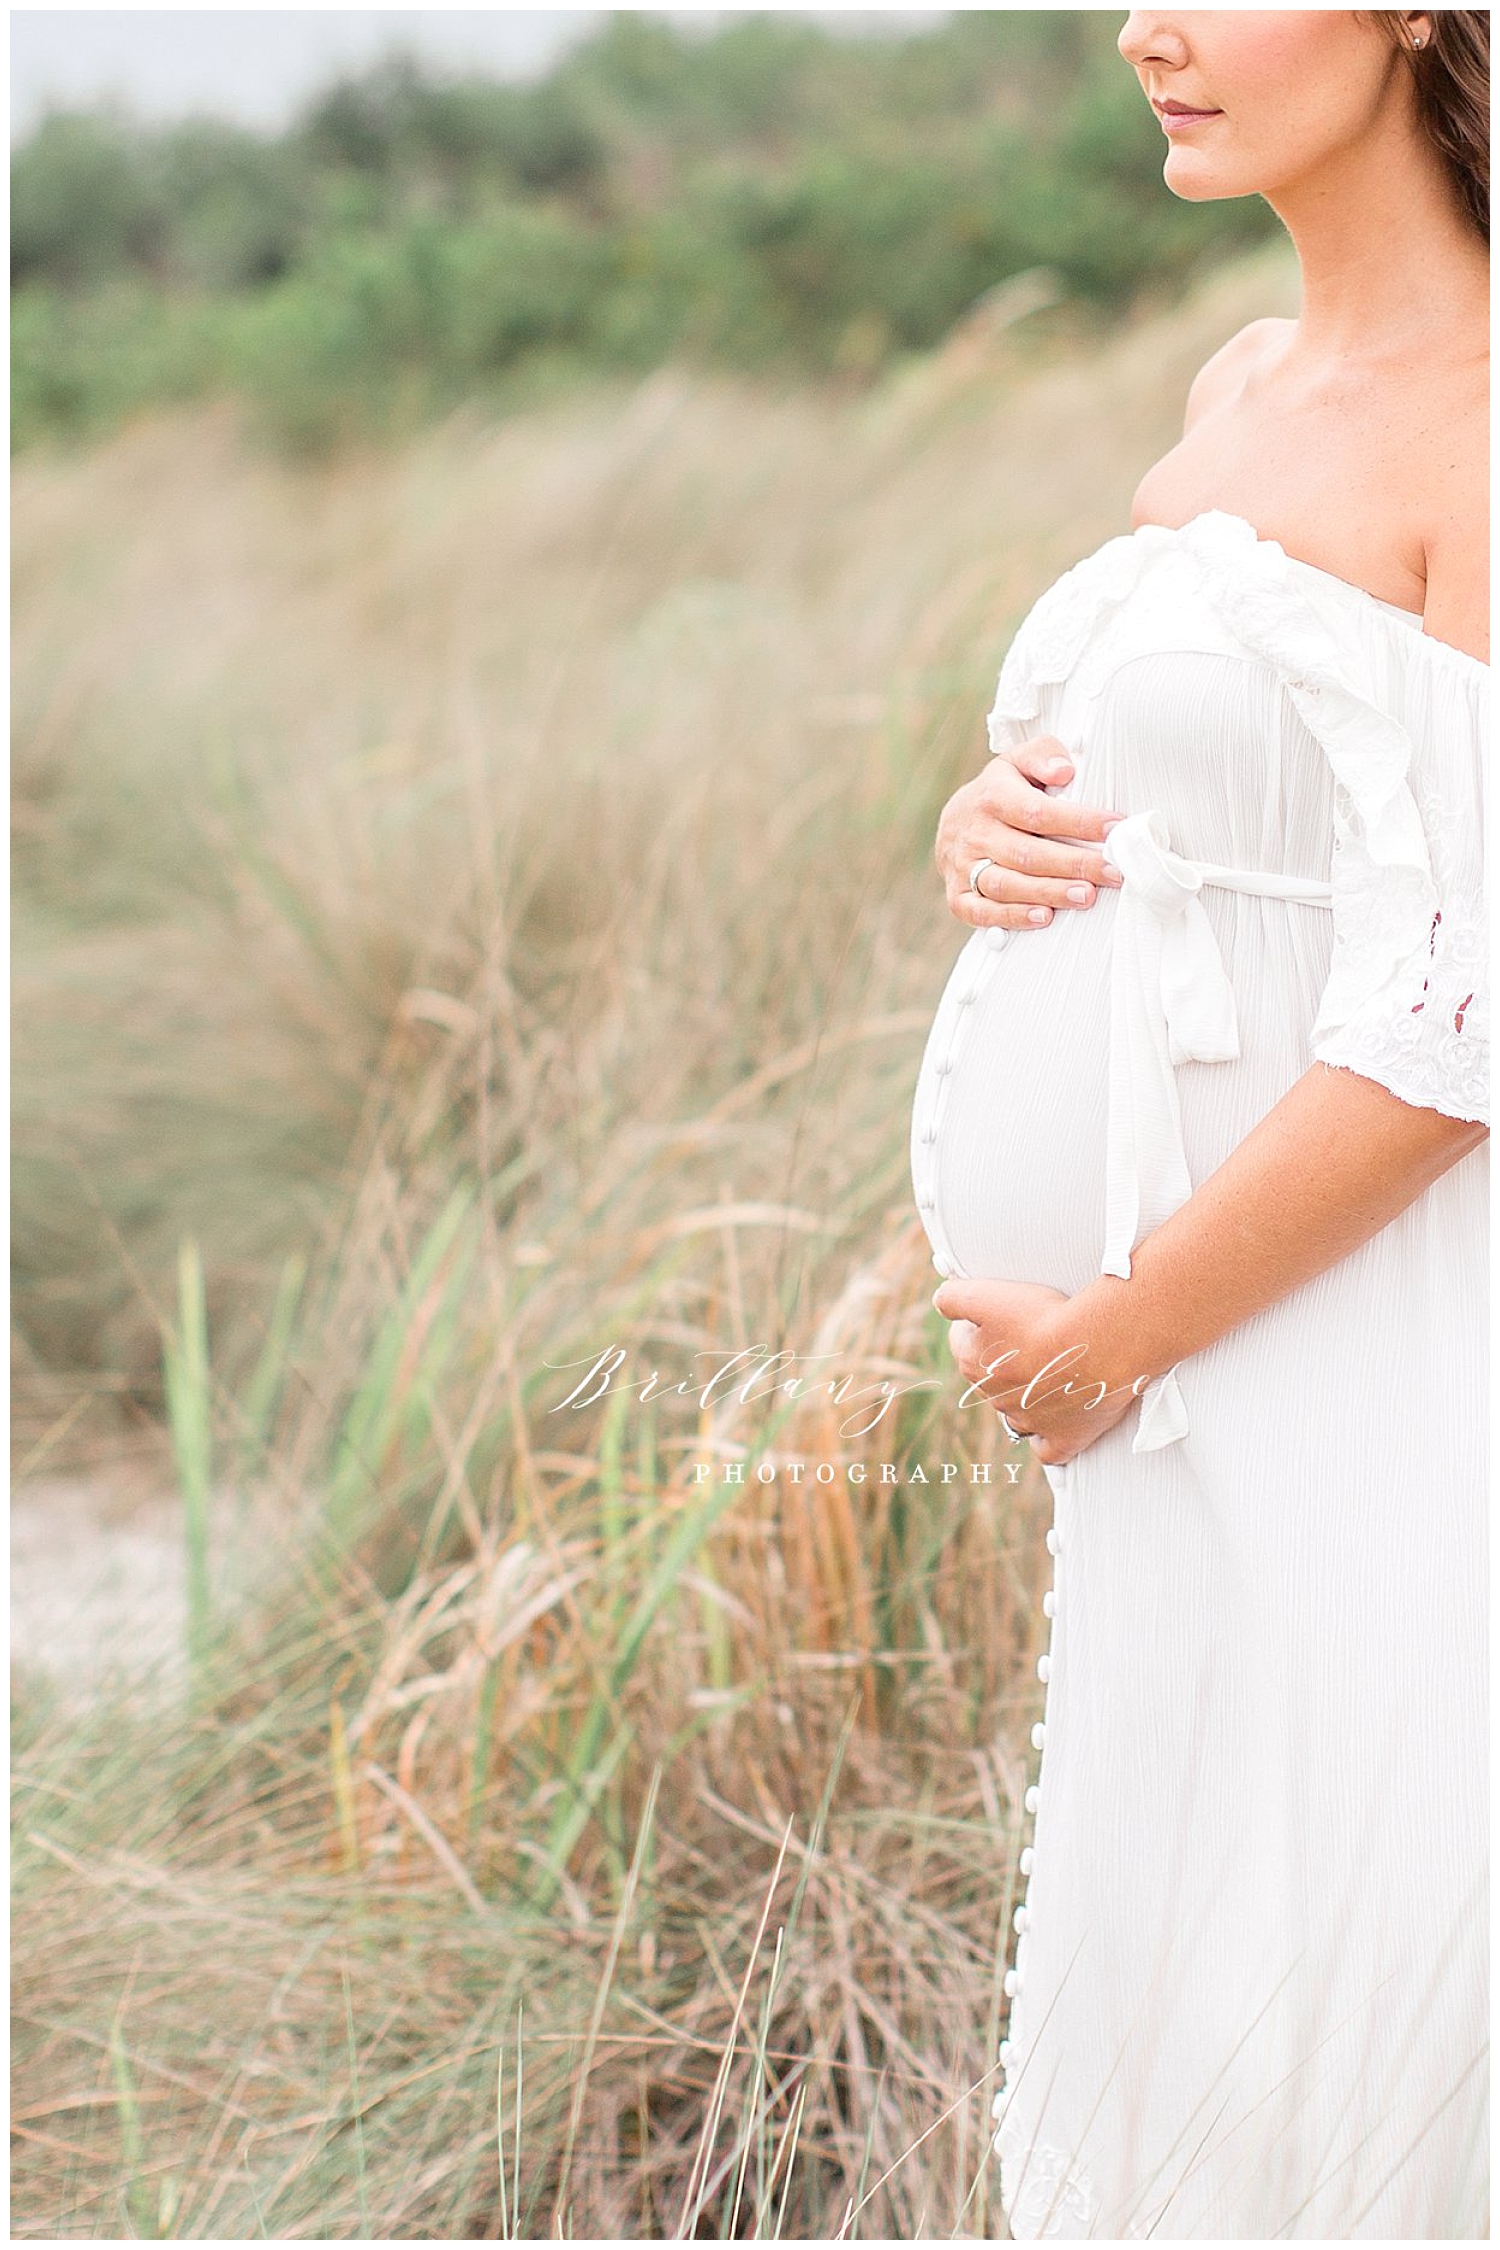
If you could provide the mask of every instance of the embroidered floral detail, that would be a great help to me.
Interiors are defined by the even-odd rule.
[[[1403,1099],[1460,1120],[1487,1122],[1489,1113],[1488,998],[1487,979],[1488,935],[1478,838],[1465,839],[1455,805],[1418,773],[1412,786],[1429,843],[1434,883],[1444,903],[1432,915],[1425,944],[1410,961],[1398,963],[1383,986],[1373,984],[1341,1024],[1324,1033],[1314,1026],[1313,1053],[1328,1066],[1348,1068],[1376,1080]]]
[[[1050,2236],[1072,2239],[1090,2235],[1098,2215],[1097,2202],[1086,2170],[1063,2148],[1009,2134],[1003,2121],[993,2143],[1000,2162],[1002,2206],[1013,2238],[1022,2240]]]

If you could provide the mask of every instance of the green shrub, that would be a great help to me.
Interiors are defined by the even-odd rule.
[[[313,219],[313,182],[291,154],[260,137],[214,120],[193,120],[163,137],[160,171],[163,199],[173,214],[173,278],[191,286],[227,291],[251,289],[275,279],[289,268],[301,252]]]
[[[613,264],[608,247],[559,214],[511,206],[474,222],[450,224],[425,216],[386,232],[334,235],[319,242],[308,260],[266,295],[238,328],[233,359],[235,381],[273,432],[300,448],[317,447],[354,432],[393,431],[491,385],[532,354],[591,351],[593,310]]]
[[[15,290],[12,300],[12,446],[17,449],[38,440],[84,438],[106,431],[142,410],[196,399],[227,386],[230,364],[227,341],[236,313],[233,301],[174,293],[149,280],[126,276],[87,294],[76,295],[37,284]]]
[[[806,17],[755,15],[704,34],[619,11],[537,85],[434,81],[402,58],[333,88],[277,139],[200,121],[156,133],[114,117],[51,118],[15,157],[15,442],[93,431],[153,402],[236,390],[276,436],[300,448],[401,429],[470,395],[510,399],[565,371],[643,370],[677,353],[732,370],[871,377],[895,354],[932,348],[986,291],[1018,270],[1047,267],[1079,301],[1111,312],[1186,281],[1204,262],[1275,228],[1259,198],[1190,207],[1163,190],[1161,136],[1098,12],[977,11],[910,38],[837,38]]]
[[[146,136],[111,116],[57,116],[48,117],[13,159],[11,189],[12,279],[16,285],[43,278],[64,288],[103,284],[129,271],[158,268],[164,260],[172,216],[158,180]]]

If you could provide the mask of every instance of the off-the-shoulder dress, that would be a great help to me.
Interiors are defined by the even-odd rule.
[[[1487,1147],[1471,1150],[1357,1251],[1153,1383],[1123,1421],[1048,1477],[1054,1498],[1046,1687],[997,2115],[1003,2201],[1015,2236],[1425,2239],[1484,2232]],[[1047,732],[1074,754],[1066,795],[1127,813],[1107,844],[1125,885],[1039,933],[975,932],[961,952],[937,1011],[913,1104],[912,1181],[938,1272],[1082,1286],[1100,1270],[1128,1274],[1132,1247],[1183,1202],[1310,1066],[1346,1067],[1456,1119],[1488,1118],[1483,863],[1489,667],[1424,633],[1421,619],[1286,553],[1238,517],[1210,510],[1175,530],[1150,524],[1108,542],[1044,592],[1008,649],[989,725],[992,749]]]

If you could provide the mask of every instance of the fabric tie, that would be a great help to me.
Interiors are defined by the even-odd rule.
[[[1154,808],[1128,817],[1108,830],[1102,854],[1121,873],[1112,949],[1105,1237],[1101,1271],[1129,1279],[1132,1247],[1185,1203],[1193,1191],[1184,1148],[1175,1066],[1184,1061],[1233,1061],[1240,1053],[1235,997],[1198,892],[1207,885],[1332,908],[1330,886],[1296,876],[1240,871],[1186,858],[1170,849],[1168,823]],[[1132,1452],[1154,1451],[1185,1436],[1189,1423],[1174,1367],[1144,1388]]]

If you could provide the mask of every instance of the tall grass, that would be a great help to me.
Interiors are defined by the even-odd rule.
[[[903,384],[842,406],[661,378],[495,431],[458,423],[407,454],[297,473],[253,456],[223,420],[147,424],[98,453],[17,473],[17,1436],[32,1464],[171,1433],[215,1629],[197,1636],[194,1697],[86,1705],[40,1673],[16,1683],[14,2231],[67,2236],[876,2235],[999,2231],[986,2129],[1034,1687],[1043,1494],[986,1414],[958,1408],[905,1177],[906,1113],[922,1032],[960,934],[945,927],[927,859],[936,807],[981,756],[979,719],[1008,626],[1047,575],[1123,523],[1134,475],[1167,442],[1188,373],[1235,322],[1286,300],[1279,264],[1249,269],[1085,363],[1031,365],[1018,340],[973,329]],[[720,1358],[760,1346],[903,1394],[871,1431],[830,1395],[695,1394]],[[211,1549],[212,1496],[228,1491],[278,1561],[243,1584]],[[564,1407],[589,1362],[615,1345],[634,1389]]]

